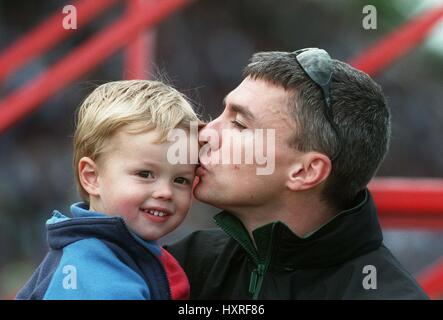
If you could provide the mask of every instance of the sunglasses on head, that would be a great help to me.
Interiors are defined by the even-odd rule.
[[[335,133],[338,141],[338,148],[330,160],[334,162],[338,157],[341,151],[341,137],[338,129],[333,119],[332,109],[330,99],[330,85],[333,69],[332,60],[328,53],[325,50],[317,48],[305,48],[293,52],[296,56],[296,61],[307,75],[322,91],[325,104],[324,113]]]

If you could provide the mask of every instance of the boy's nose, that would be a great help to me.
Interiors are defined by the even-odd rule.
[[[163,183],[159,183],[155,188],[155,191],[153,192],[152,197],[155,199],[169,200],[172,199],[172,190],[170,184],[166,182],[161,182]]]

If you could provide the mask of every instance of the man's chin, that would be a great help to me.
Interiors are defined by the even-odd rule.
[[[214,189],[213,188],[209,188],[201,179],[198,184],[196,184],[193,190],[193,195],[195,199],[201,202],[214,206],[217,201],[217,194],[216,194]]]

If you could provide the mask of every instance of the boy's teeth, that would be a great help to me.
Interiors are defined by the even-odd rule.
[[[148,212],[147,213],[155,216],[159,216],[161,217],[166,216],[166,213],[156,210],[144,210]]]

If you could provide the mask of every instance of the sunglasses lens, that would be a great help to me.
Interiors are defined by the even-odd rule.
[[[325,50],[314,48],[305,50],[297,55],[297,59],[299,63],[303,69],[308,75],[312,80],[322,87],[327,87],[331,79],[332,73],[332,66],[331,59],[329,55]]]

